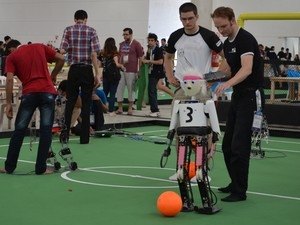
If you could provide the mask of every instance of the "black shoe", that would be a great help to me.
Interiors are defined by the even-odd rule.
[[[226,187],[222,187],[218,188],[218,192],[219,191],[223,193],[231,193],[231,188],[229,185]]]
[[[90,138],[88,137],[80,137],[80,144],[89,144]]]
[[[234,194],[230,194],[230,195],[226,197],[221,199],[221,201],[226,202],[234,202],[245,201],[247,197],[246,196],[242,196]]]

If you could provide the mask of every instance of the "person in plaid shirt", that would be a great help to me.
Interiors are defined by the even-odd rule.
[[[67,53],[67,61],[70,66],[67,81],[67,88],[66,92],[67,96],[67,100],[65,114],[66,129],[62,132],[64,132],[65,141],[67,141],[70,129],[71,118],[73,109],[79,94],[79,87],[81,92],[82,104],[82,110],[81,114],[82,118],[82,131],[80,137],[80,144],[89,144],[90,110],[92,100],[92,96],[93,88],[100,86],[100,74],[97,62],[97,56],[100,51],[100,43],[95,29],[86,25],[88,16],[86,11],[82,10],[76,10],[74,17],[75,24],[71,26],[66,27],[64,31],[60,47],[60,51],[64,54]],[[95,71],[95,77],[93,71],[93,66]]]

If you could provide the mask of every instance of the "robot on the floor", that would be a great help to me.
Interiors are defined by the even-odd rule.
[[[54,125],[52,131],[56,130],[55,131],[54,133],[61,131],[59,138],[60,140],[61,145],[61,149],[58,153],[63,160],[66,161],[70,169],[71,170],[75,171],[78,167],[76,162],[74,162],[72,154],[70,149],[68,146],[68,137],[65,132],[66,128],[64,116],[66,102],[66,98],[62,95],[58,95],[55,100],[55,106]],[[56,154],[53,150],[51,146],[48,152],[47,164],[48,163],[52,165],[53,165],[55,170],[59,170],[61,168],[61,164],[57,159]],[[36,116],[34,115],[30,125],[30,138],[31,136],[30,144],[30,149],[32,149],[32,142],[35,141],[36,137]]]
[[[221,134],[217,115],[215,105],[213,100],[208,100],[204,103],[196,99],[195,95],[205,96],[207,91],[206,82],[202,75],[196,72],[190,72],[185,74],[180,86],[184,91],[187,98],[186,100],[175,100],[173,108],[169,130],[167,137],[168,139],[168,148],[163,152],[161,160],[161,167],[165,166],[163,159],[166,163],[167,158],[170,154],[170,146],[176,133],[178,137],[177,150],[177,164],[176,169],[177,179],[183,204],[182,211],[195,211],[204,214],[213,214],[221,210],[215,206],[216,202],[215,201],[216,197],[211,189],[208,174],[209,167],[208,164],[209,159],[213,154],[215,145],[214,143],[218,140],[218,136]],[[195,151],[195,162],[196,178],[202,202],[202,207],[195,206],[194,203],[193,194],[190,181],[189,173],[192,151]],[[211,140],[213,145],[208,144]]]
[[[66,161],[70,169],[74,171],[78,168],[77,164],[73,159],[72,153],[69,147],[68,146],[68,140],[69,142],[68,136],[66,132],[65,117],[64,118],[65,113],[66,99],[63,95],[59,95],[56,97],[55,104],[55,119],[54,124],[56,124],[60,129],[61,130],[59,138],[61,145],[61,149],[58,153],[63,160]],[[56,158],[55,154],[52,150],[52,146],[49,150],[48,161],[49,163],[54,165],[55,169],[60,169],[60,165]]]
[[[269,133],[268,125],[266,117],[263,112],[262,105],[261,95],[259,90],[256,91],[256,96],[257,110],[255,111],[254,118],[252,126],[252,140],[251,157],[261,159],[265,157],[265,151],[261,148],[261,142],[264,138],[267,142],[268,141]]]

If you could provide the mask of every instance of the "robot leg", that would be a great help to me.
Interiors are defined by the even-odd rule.
[[[69,167],[72,171],[74,171],[78,168],[77,164],[73,159],[73,158],[70,148],[66,145],[68,144],[62,144],[62,148],[59,152],[59,154],[63,160],[67,162]]]
[[[58,161],[55,153],[53,151],[51,146],[48,153],[47,163],[49,163],[54,166],[54,168],[57,172],[61,167],[60,161],[59,163]]]
[[[59,135],[60,142],[62,146],[61,151],[60,149],[59,154],[63,160],[67,162],[70,169],[70,170],[74,171],[78,168],[77,164],[73,159],[73,157],[70,149],[68,146],[69,139],[69,135],[65,124],[64,121],[65,121],[64,118],[61,118],[60,122],[61,130],[60,137]]]
[[[185,136],[181,135],[180,137],[179,135],[178,153],[177,166],[177,179],[183,204],[182,212],[189,212],[194,210],[194,204],[193,206],[194,201],[193,196],[191,185],[189,177],[189,166],[190,160],[191,146],[189,142],[187,141],[189,140],[187,136]]]
[[[262,159],[265,157],[265,152],[266,151],[262,150],[261,146],[261,142],[262,138],[260,133],[257,133],[253,132],[252,137],[252,143],[250,156],[251,158]]]
[[[212,192],[209,181],[208,174],[208,158],[207,160],[208,152],[208,145],[207,138],[206,136],[200,137],[202,136],[197,136],[196,158],[195,162],[196,164],[196,177],[199,191],[201,196],[202,206],[203,207],[199,207],[195,206],[195,211],[202,214],[212,214],[216,213],[220,211],[220,209],[215,207],[214,205],[215,205],[213,198],[214,193]]]
[[[63,123],[62,128],[62,129],[59,139],[60,137],[60,142],[62,146],[61,151],[60,149],[59,154],[63,160],[67,162],[69,167],[72,171],[75,171],[78,167],[76,162],[74,162],[72,154],[70,149],[68,146],[69,136],[67,132],[66,126]]]

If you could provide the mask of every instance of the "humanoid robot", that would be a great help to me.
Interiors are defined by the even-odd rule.
[[[252,138],[251,142],[252,142],[251,154],[251,158],[254,158],[261,159],[265,157],[265,151],[262,149],[261,144],[261,140],[264,139],[268,142],[269,132],[267,120],[265,114],[263,113],[262,100],[261,95],[259,90],[256,91],[256,96],[257,108],[254,114],[254,118],[252,126]]]
[[[68,146],[68,137],[65,136],[65,132],[63,132],[66,128],[64,116],[66,102],[66,98],[61,94],[59,94],[56,99],[55,102],[55,121],[54,121],[62,131],[59,137],[61,145],[61,149],[59,152],[59,154],[64,161],[66,161],[70,169],[74,171],[78,168],[77,164],[73,159],[73,157],[70,149]],[[49,150],[48,160],[47,161],[51,164],[53,164],[56,170],[60,170],[60,164],[57,160],[55,154],[52,149],[52,146]]]
[[[168,147],[164,152],[161,159],[161,165],[163,168],[162,162],[163,158],[169,156],[171,151],[170,146],[176,133],[178,137],[177,150],[177,165],[176,167],[177,179],[183,204],[182,211],[195,211],[204,214],[213,214],[221,210],[214,206],[216,197],[210,188],[210,184],[208,176],[208,160],[213,154],[215,143],[218,139],[218,136],[221,134],[217,115],[215,105],[213,100],[208,100],[204,103],[196,99],[196,94],[206,95],[207,88],[206,85],[206,81],[203,76],[196,72],[188,72],[183,78],[181,82],[181,87],[184,91],[186,96],[186,100],[175,100],[174,102],[169,130],[167,137],[169,141]],[[195,153],[195,161],[196,179],[202,202],[202,207],[195,206],[194,203],[193,194],[189,177],[189,171],[192,153],[193,150]]]

